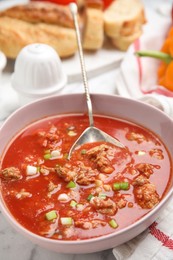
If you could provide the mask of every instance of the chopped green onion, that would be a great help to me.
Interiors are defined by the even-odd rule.
[[[44,159],[47,160],[51,158],[51,154],[49,153],[45,154],[44,155]]]
[[[37,173],[40,172],[41,167],[39,165],[37,168]]]
[[[47,212],[45,216],[47,220],[51,221],[52,220],[56,218],[57,218],[57,214],[55,210],[54,210]]]
[[[75,188],[76,187],[76,183],[75,183],[72,181],[71,181],[65,186],[68,188]]]
[[[64,159],[67,159],[68,157],[68,153],[65,153],[63,156]]]
[[[64,225],[72,225],[73,221],[74,220],[70,217],[61,217],[60,220],[61,220],[61,224]]]
[[[98,197],[104,199],[106,199],[107,195],[106,197],[106,194],[100,193]]]
[[[70,206],[73,208],[75,208],[77,204],[77,202],[73,200],[70,202]]]
[[[109,224],[113,229],[114,227],[114,229],[118,227],[118,226],[117,222],[113,219],[112,218],[109,222]]]
[[[118,183],[114,183],[113,186],[113,190],[116,190],[114,191],[119,190],[128,190],[129,188],[129,182],[116,182]]]
[[[86,150],[84,149],[82,150],[81,151],[82,156],[83,155],[86,154]]]
[[[94,197],[91,193],[88,197],[87,197],[88,202],[89,201]]]
[[[120,185],[122,190],[128,190],[129,188],[129,182],[122,182],[121,185]]]
[[[120,187],[120,183],[114,183],[113,186],[113,190],[120,190],[121,188]]]

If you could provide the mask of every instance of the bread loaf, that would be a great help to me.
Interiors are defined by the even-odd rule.
[[[126,36],[120,36],[116,38],[110,38],[113,45],[118,49],[122,51],[127,51],[128,47],[137,39],[141,36],[142,32],[141,28],[138,28],[138,25],[135,31],[135,28],[133,34]]]
[[[38,1],[36,2],[29,2],[28,4],[24,5],[18,5],[10,8],[2,12],[0,12],[0,16],[5,16],[21,20],[32,23],[37,23],[41,22],[45,23],[52,24],[60,25],[64,27],[74,28],[73,18],[69,9],[68,6],[64,6],[48,2],[44,2]]]
[[[86,7],[85,12],[84,24],[83,39],[83,48],[87,50],[96,50],[101,48],[103,44],[104,38],[104,23],[103,16],[102,5],[100,2],[91,0],[89,3]]]
[[[55,4],[44,2],[34,2],[24,5],[19,5],[8,9],[0,13],[0,50],[3,51],[8,58],[16,58],[21,49],[25,46],[32,43],[42,43],[47,44],[53,47],[57,52],[61,58],[69,57],[75,53],[77,49],[77,45],[76,36],[74,28],[73,19],[70,12],[67,7],[61,6]]]
[[[77,50],[77,46],[76,35],[72,16],[68,6],[63,6],[47,2],[35,1],[37,2],[30,2],[25,5],[19,5],[12,7],[0,12],[0,50],[3,51],[8,58],[16,58],[21,49],[27,45],[33,43],[43,43],[52,46],[57,52],[61,58],[65,58],[74,55]],[[126,51],[130,44],[142,35],[142,26],[145,21],[144,7],[140,0],[114,0],[110,6],[103,12],[102,4],[102,0],[82,0],[82,9],[80,12],[80,17],[79,22],[83,23],[83,27],[82,42],[84,50],[90,50],[94,51],[102,48],[106,33],[106,39],[110,40],[115,48]]]
[[[104,15],[104,26],[106,35],[112,38],[116,38],[120,36],[129,36],[135,33],[136,28],[136,24],[140,25],[141,28],[145,21],[144,7],[141,1],[139,0],[114,0],[110,6],[105,10]]]
[[[75,31],[73,29],[69,28],[62,27],[58,25],[54,25],[43,23],[32,24],[21,20],[15,19],[10,17],[2,16],[0,19],[0,50],[4,52],[8,58],[16,58],[21,49],[25,46],[32,43],[42,43],[47,44],[51,46],[56,50],[60,57],[67,57],[72,55],[76,52],[77,48]]]
[[[78,9],[81,10],[85,5],[85,0],[76,0],[77,6],[78,4]]]

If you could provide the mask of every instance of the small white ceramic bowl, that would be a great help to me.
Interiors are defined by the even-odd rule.
[[[7,59],[4,53],[0,51],[0,77],[2,73],[2,72],[6,65],[7,61]]]
[[[48,96],[55,94],[64,87],[67,82],[67,77],[63,69],[60,57],[54,49],[50,46],[46,44],[35,43],[26,46],[21,50],[16,59],[14,68],[14,72],[12,75],[12,83],[11,81],[13,87],[17,92],[19,96],[19,100],[22,105],[32,101],[36,99]]]
[[[125,242],[133,238],[143,231],[155,220],[166,205],[173,193],[173,183],[171,183],[170,189],[166,195],[156,207],[146,215],[133,224],[114,233],[96,238],[78,241],[61,241],[53,240],[39,236],[30,232],[19,224],[10,213],[3,200],[2,194],[0,200],[0,208],[5,217],[15,229],[33,242],[47,249],[62,253],[67,253],[78,254],[94,252],[112,248]],[[170,154],[173,154],[173,121],[165,114],[159,110],[151,106],[144,103],[117,96],[104,95],[98,94],[93,94],[91,97],[93,104],[93,109],[94,113],[98,114],[123,118],[141,125],[151,130],[161,137],[161,138],[169,150]],[[69,95],[63,95],[45,98],[34,102],[19,109],[9,117],[3,125],[0,131],[0,153],[1,155],[7,144],[15,134],[25,126],[34,121],[43,117],[58,114],[70,113],[74,112],[74,113],[87,111],[86,103],[84,94],[73,94]]]

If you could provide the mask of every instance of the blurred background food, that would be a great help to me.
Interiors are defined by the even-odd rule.
[[[119,49],[126,51],[130,44],[132,43],[141,36],[142,32],[142,27],[145,22],[146,22],[143,3],[138,0],[129,0],[131,1],[123,0],[116,0],[111,3],[111,4],[104,12],[104,21],[105,33],[111,40],[114,45]]]
[[[20,5],[12,7],[0,13],[0,49],[5,53],[7,57],[12,58],[16,58],[21,49],[27,45],[33,43],[44,43],[49,45],[53,47],[58,53],[62,57],[66,57],[74,54],[77,48],[75,32],[73,28],[73,20],[70,11],[68,7],[54,4],[50,3],[45,3],[41,2],[31,2],[25,5]]]
[[[173,91],[173,26],[171,26],[167,36],[164,42],[163,43],[159,57],[163,57],[161,56],[164,55],[164,59],[160,58],[161,62],[158,69],[157,73],[158,79],[158,84],[162,85],[163,86],[172,91]]]
[[[158,59],[160,62],[158,66],[158,68],[156,72],[157,74],[157,84],[164,87],[169,90],[172,91],[173,91],[173,25],[171,25],[165,38],[160,49],[161,50],[153,50],[149,49],[144,50],[140,50],[136,52],[136,55],[140,57],[148,57],[156,59]]]
[[[0,12],[0,50],[9,58],[15,59],[22,48],[29,44],[36,43],[44,43],[53,47],[57,52],[61,58],[65,58],[73,56],[77,50],[77,46],[76,37],[71,14],[68,5],[73,0],[55,0],[43,1],[31,0],[26,4],[14,6]],[[77,2],[79,9],[79,19],[82,35],[83,47],[85,51],[99,51],[99,49],[103,48],[105,41],[109,41],[114,49],[126,51],[133,42],[141,36],[143,24],[146,22],[144,7],[140,0],[103,0],[78,0]]]

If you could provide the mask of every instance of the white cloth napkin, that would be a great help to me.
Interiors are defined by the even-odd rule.
[[[131,46],[120,68],[120,72],[117,76],[117,91],[119,95],[130,98],[139,100],[150,104],[160,109],[173,118],[173,93],[156,84],[156,73],[158,62],[150,58],[137,58],[133,53],[140,48],[142,50],[153,49],[159,50],[169,29],[170,23],[169,16],[156,17],[158,15],[151,17],[149,25],[146,25],[145,31],[141,39]],[[117,260],[148,260],[152,259],[157,260],[172,260],[173,258],[173,198],[166,208],[155,222],[144,232],[130,241],[113,249],[113,254]]]

